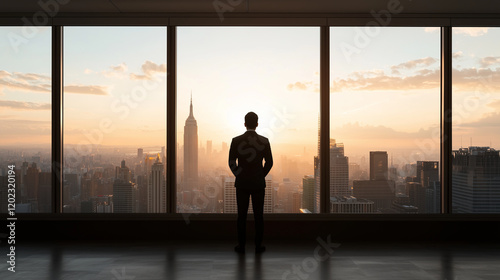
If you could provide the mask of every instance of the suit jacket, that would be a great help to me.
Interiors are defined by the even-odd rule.
[[[265,179],[272,167],[273,161],[270,144],[267,138],[257,134],[255,131],[248,131],[243,134],[232,139],[229,154],[229,166],[232,172],[235,176],[235,187],[250,190],[264,189],[266,186]],[[263,166],[263,160],[265,160],[265,164]]]

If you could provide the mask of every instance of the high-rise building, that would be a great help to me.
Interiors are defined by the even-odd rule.
[[[121,161],[121,166],[116,168],[116,178],[113,184],[113,213],[133,213],[135,209],[135,184],[131,182],[131,175],[129,169],[125,164],[125,160]]]
[[[115,178],[121,180],[125,182],[127,182],[131,181],[131,173],[129,169],[125,164],[125,160],[122,160],[121,165],[120,167],[116,167],[115,174]]]
[[[320,166],[319,155],[315,157],[314,158],[314,181],[315,179],[314,186],[314,208],[311,212],[315,213],[319,213],[320,211],[320,180]]]
[[[417,161],[417,171],[416,175],[417,179],[417,182],[421,183],[424,188],[426,188],[434,184],[432,183],[435,182],[439,182],[439,162],[437,161]]]
[[[370,151],[370,180],[388,180],[388,155],[386,151]]]
[[[235,178],[233,177],[226,177],[224,181],[224,208],[223,212],[226,213],[237,213],[236,191],[236,189],[234,185],[235,183]]]
[[[307,209],[311,212],[313,212],[314,208],[314,202],[315,200],[314,196],[315,180],[313,176],[304,176],[303,181],[302,205],[301,209]]]
[[[441,208],[441,199],[440,201],[441,193],[441,185],[439,181],[435,181],[431,183],[431,185],[426,188],[426,213],[440,213],[441,211],[440,206]]]
[[[458,213],[500,213],[500,158],[499,151],[489,147],[476,147],[472,146],[468,148],[463,148],[453,151],[452,162],[452,190],[453,212]]]
[[[166,213],[166,182],[165,177],[164,166],[160,159],[160,155],[158,155],[156,161],[152,166],[148,188],[148,213]]]
[[[137,156],[139,160],[142,160],[144,155],[143,154],[143,148],[138,148]]]
[[[374,206],[376,211],[385,212],[392,207],[392,203],[395,197],[395,182],[388,180],[355,180],[353,183],[353,196],[360,199],[366,199],[374,202]]]
[[[425,203],[426,195],[426,189],[421,183],[417,182],[407,182],[406,185],[406,190],[409,200],[409,204],[414,206],[418,208],[418,213],[425,213],[426,211],[426,201]]]
[[[351,197],[331,196],[330,199],[330,212],[333,213],[359,214],[362,213],[374,213],[374,202],[366,199],[357,199],[356,197],[350,196]]]
[[[185,190],[192,191],[196,187],[198,179],[198,143],[197,122],[193,114],[193,108],[192,99],[191,97],[190,108],[190,113],[188,117],[185,122],[184,131],[184,166],[183,183]]]
[[[336,143],[335,139],[330,139],[330,197],[337,196],[344,196],[348,197],[352,195],[349,186],[349,165],[348,158],[344,154],[344,145],[341,143]]]

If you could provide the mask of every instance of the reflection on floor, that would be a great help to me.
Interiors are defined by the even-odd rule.
[[[233,252],[233,242],[211,241],[208,245],[198,241],[181,241],[162,243],[140,243],[80,242],[52,244],[35,243],[17,244],[16,249],[16,273],[8,272],[5,259],[0,264],[0,279],[6,280],[15,279],[51,279],[93,279],[119,280],[162,279],[284,279],[429,279],[451,280],[500,279],[500,244],[455,244],[451,245],[427,244],[355,244],[351,243],[333,244],[326,237],[308,242],[267,242],[267,252],[257,256],[252,250],[251,244],[247,245],[247,253],[241,256]],[[2,245],[3,253],[7,249]],[[2,258],[6,259],[6,255],[2,253]]]

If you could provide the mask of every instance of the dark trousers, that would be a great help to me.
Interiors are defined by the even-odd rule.
[[[263,212],[265,193],[265,189],[252,190],[248,190],[236,188],[236,192],[238,213],[237,229],[238,227],[238,241],[240,246],[245,246],[246,242],[246,226],[249,203],[250,196],[251,196],[255,223],[255,243],[256,247],[261,246],[263,238]]]

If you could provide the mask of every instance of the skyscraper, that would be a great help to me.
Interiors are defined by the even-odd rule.
[[[160,160],[160,155],[157,155],[156,162],[152,165],[148,188],[148,213],[166,213],[166,185],[164,167],[163,163]]]
[[[388,180],[388,155],[386,151],[370,151],[370,180]]]
[[[462,148],[453,152],[452,165],[452,190],[453,212],[460,213],[500,213],[500,156],[499,151],[489,147],[471,147],[467,148]]]
[[[349,187],[349,167],[348,158],[344,154],[344,145],[341,143],[336,143],[335,139],[330,139],[330,197],[337,196],[344,196],[348,197],[351,196],[351,191]]]
[[[135,208],[135,197],[134,193],[135,189],[135,184],[130,181],[131,175],[129,169],[125,164],[125,160],[121,161],[121,166],[116,168],[116,178],[113,184],[113,213],[133,213]]]
[[[313,176],[304,176],[303,181],[302,205],[302,209],[307,209],[311,212],[315,211],[314,210],[314,202],[315,200],[314,195],[315,181]]]
[[[421,183],[424,188],[426,188],[434,184],[432,183],[434,182],[438,182],[439,180],[439,162],[437,161],[417,161],[417,171],[416,175],[417,179],[417,182]]]
[[[198,179],[198,141],[197,126],[197,122],[193,114],[193,108],[192,99],[191,97],[190,108],[190,113],[188,117],[185,122],[184,131],[184,178],[183,178],[185,190],[193,190],[197,183]]]

